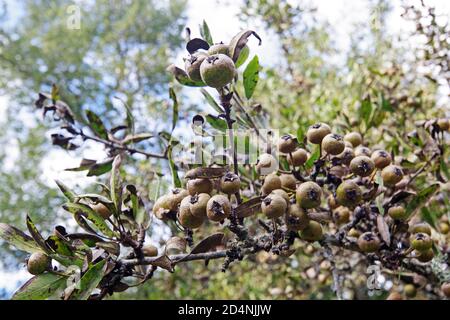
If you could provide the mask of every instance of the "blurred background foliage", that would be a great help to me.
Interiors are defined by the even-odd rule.
[[[81,117],[81,109],[92,108],[104,117],[109,126],[117,125],[124,116],[124,109],[116,108],[112,101],[116,95],[125,101],[132,111],[138,127],[148,126],[148,119],[158,119],[155,132],[166,122],[170,123],[170,112],[166,102],[169,79],[165,69],[183,48],[183,31],[186,21],[186,1],[94,1],[82,6],[83,27],[75,33],[67,31],[65,21],[53,17],[65,15],[67,6],[73,1],[26,0],[12,6],[8,1],[1,6],[0,41],[0,95],[8,96],[8,104],[0,131],[0,170],[0,221],[23,226],[25,213],[30,212],[41,230],[48,230],[56,219],[64,221],[57,208],[61,201],[55,189],[42,179],[40,164],[49,147],[45,124],[31,104],[39,91],[49,91],[52,83],[60,85],[62,99],[68,102],[77,117]],[[410,34],[396,34],[386,25],[393,8],[388,0],[368,0],[370,20],[354,25],[349,35],[351,45],[344,50],[336,44],[330,24],[319,17],[313,2],[276,0],[242,0],[239,18],[243,26],[251,26],[255,31],[262,27],[275,38],[277,47],[270,66],[263,64],[266,57],[259,55],[264,68],[254,96],[254,104],[246,106],[251,113],[267,113],[271,127],[295,134],[302,140],[307,126],[319,121],[330,123],[338,132],[350,129],[362,132],[365,141],[398,154],[399,140],[407,160],[413,164],[418,160],[408,134],[416,128],[415,121],[447,116],[449,111],[448,98],[449,74],[448,24],[441,25],[428,8],[412,9],[405,3],[404,17],[413,27]],[[110,299],[275,299],[333,298],[330,266],[312,245],[304,245],[291,257],[276,257],[264,252],[231,267],[225,274],[220,272],[220,261],[211,261],[206,268],[201,261],[180,265],[174,274],[159,272],[145,285],[115,295]],[[367,298],[364,266],[360,264],[356,253],[335,262],[353,270],[356,276],[349,279],[347,298]],[[129,181],[152,189],[155,184],[153,170],[158,170],[162,164],[141,160],[134,163],[139,173],[129,171]],[[3,267],[17,268],[17,260],[4,258],[15,252],[3,245],[0,250]],[[187,118],[190,110],[195,109],[181,94],[182,120]],[[436,206],[436,217],[449,211],[448,207]],[[197,240],[210,232],[202,228]],[[162,232],[177,232],[166,228]]]

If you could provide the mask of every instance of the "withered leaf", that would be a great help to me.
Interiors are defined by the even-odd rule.
[[[161,256],[152,261],[151,265],[162,268],[172,273],[173,272],[174,272],[173,264],[169,257],[166,255],[161,255]]]
[[[101,242],[97,242],[96,245],[98,248],[102,248],[103,249],[107,252],[113,255],[118,256],[120,253],[120,246],[118,243],[114,242],[107,242],[103,241]]]
[[[261,205],[262,197],[258,196],[251,199],[243,203],[236,207],[235,211],[237,216],[240,218],[248,217],[253,215],[261,210]]]
[[[176,254],[182,253],[186,252],[187,243],[186,240],[180,237],[175,236],[175,237],[170,238],[166,243],[165,250],[166,255]]]
[[[377,218],[377,227],[380,234],[384,242],[389,246],[390,246],[391,242],[391,237],[390,233],[389,228],[383,216],[382,215],[378,215]]]
[[[222,246],[223,245],[224,233],[216,233],[214,234],[209,236],[200,241],[192,250],[189,254],[195,254],[207,252],[215,250],[218,246]]]
[[[210,46],[209,46],[208,42],[200,38],[193,38],[195,39],[192,39],[186,44],[186,48],[189,53],[192,54],[195,52],[200,49],[208,50]]]
[[[238,34],[233,37],[230,43],[230,55],[235,63],[238,59],[241,51],[246,45],[250,36],[253,35],[259,40],[259,45],[261,45],[262,40],[256,32],[252,30],[245,30],[238,33]]]

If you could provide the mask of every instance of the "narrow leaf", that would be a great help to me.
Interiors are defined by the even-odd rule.
[[[254,57],[248,64],[244,71],[243,76],[243,80],[245,92],[246,99],[250,99],[253,94],[259,79],[259,72],[260,68],[258,56],[256,54]]]
[[[12,300],[45,300],[51,298],[58,298],[58,291],[62,291],[65,286],[67,281],[67,277],[62,275],[50,273],[45,273],[34,277],[29,280],[20,288],[16,291],[12,297]]]
[[[200,33],[202,37],[209,45],[213,45],[213,40],[211,35],[210,30],[205,20],[203,20],[203,22],[201,26],[200,27]]]
[[[102,121],[98,115],[92,111],[90,110],[86,110],[86,114],[90,127],[96,135],[103,139],[108,140],[108,133]]]
[[[74,201],[76,194],[69,189],[65,184],[58,180],[55,180],[55,181],[57,185],[64,195],[69,201]]]
[[[67,203],[62,206],[66,211],[70,212],[75,215],[75,214],[79,214],[84,217],[91,222],[92,222],[95,227],[104,234],[109,237],[115,237],[115,233],[111,230],[103,218],[87,205],[79,203]]]
[[[80,280],[78,288],[76,288],[70,297],[71,300],[87,300],[93,291],[99,284],[105,274],[107,265],[106,260],[102,260],[90,268],[83,276]]]
[[[27,253],[43,252],[42,248],[29,236],[20,230],[8,224],[0,223],[0,237],[11,245],[22,251],[29,252]]]

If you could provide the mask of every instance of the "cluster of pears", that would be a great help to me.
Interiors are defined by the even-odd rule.
[[[207,219],[214,222],[219,222],[223,221],[231,215],[231,203],[228,196],[239,192],[241,185],[240,177],[231,172],[228,172],[220,178],[219,188],[221,192],[225,194],[218,194],[212,195],[214,188],[213,179],[205,178],[199,178],[187,180],[186,189],[180,188],[171,189],[169,193],[158,198],[153,208],[153,212],[157,218],[164,220],[168,220],[175,211],[177,214],[177,219],[182,226],[186,228],[193,229],[199,228],[203,223]]]
[[[207,51],[201,50],[196,51],[189,56],[185,61],[185,70],[191,80],[202,82],[211,87],[219,89],[230,83],[233,79],[236,72],[236,68],[234,63],[230,56],[231,55],[228,44],[219,43],[211,46]]]
[[[324,160],[329,157],[333,165],[329,171],[343,179],[337,189],[335,195],[331,194],[328,197],[328,205],[333,211],[333,218],[335,223],[340,224],[348,222],[353,208],[360,204],[363,199],[363,190],[358,183],[358,179],[373,177],[377,170],[381,170],[381,177],[386,187],[393,187],[404,178],[402,168],[392,163],[391,155],[384,150],[372,150],[362,145],[362,136],[357,132],[351,132],[343,136],[331,132],[331,127],[323,123],[317,123],[308,128],[306,136],[308,143],[320,145]],[[269,218],[278,218],[284,215],[288,229],[299,231],[302,238],[310,241],[319,240],[323,235],[322,227],[319,223],[308,218],[307,210],[318,208],[321,204],[325,192],[321,186],[314,181],[305,181],[300,183],[293,174],[279,174],[273,172],[266,175],[261,190],[263,196],[262,211]],[[303,166],[309,157],[307,150],[299,148],[295,137],[287,134],[279,138],[277,145],[278,151],[285,155],[289,164],[295,168]],[[358,242],[360,249],[366,252],[373,252],[379,249],[380,241],[375,234],[368,232],[359,236]],[[270,154],[262,154],[256,167],[258,171],[267,173],[268,168],[274,168],[275,158]],[[398,215],[402,209],[405,215],[405,208],[392,208],[391,213]]]

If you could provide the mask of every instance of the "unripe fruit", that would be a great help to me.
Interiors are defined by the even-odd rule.
[[[185,68],[186,72],[191,80],[196,81],[202,81],[202,79],[200,73],[200,67],[202,63],[208,56],[206,53],[202,52],[194,52],[185,62]]]
[[[440,130],[443,131],[448,131],[450,127],[450,123],[448,119],[442,118],[441,118],[437,120],[437,124]]]
[[[144,255],[144,256],[149,257],[153,257],[158,255],[158,250],[155,246],[151,245],[145,245],[142,247],[142,251]]]
[[[349,142],[351,143],[353,147],[355,147],[359,146],[362,142],[362,137],[360,133],[356,132],[349,132],[351,133],[347,133],[344,137],[344,140]]]
[[[271,192],[271,194],[272,194],[280,196],[286,201],[287,206],[291,205],[290,204],[290,199],[288,193],[282,189],[276,189]]]
[[[229,45],[222,43],[212,45],[208,50],[208,53],[209,55],[222,54],[229,56]]]
[[[203,61],[200,67],[200,71],[201,77],[204,83],[211,87],[219,89],[225,86],[230,83],[233,79],[236,71],[234,63],[231,58],[224,54],[217,54],[210,56]]]
[[[372,152],[371,151],[370,149],[364,146],[359,146],[354,149],[355,157],[364,155],[368,157],[370,157]]]
[[[376,235],[371,232],[366,232],[359,236],[357,242],[360,249],[362,251],[366,253],[370,253],[374,252],[378,250],[380,246],[380,241],[378,237]]]
[[[382,169],[391,164],[392,159],[390,155],[384,150],[376,150],[372,153],[371,158],[374,163],[376,168],[381,169]]]
[[[170,204],[169,197],[168,195],[164,195],[157,199],[153,207],[153,212],[156,217],[161,220],[167,220],[168,218],[168,214],[170,211]]]
[[[258,173],[262,175],[267,175],[274,172],[274,171],[278,169],[278,163],[276,159],[275,159],[273,155],[266,153],[259,155],[259,157],[257,163],[255,167]]]
[[[261,207],[262,212],[269,218],[277,218],[281,216],[286,212],[287,206],[286,202],[284,198],[280,196],[275,194],[271,194],[266,197],[262,202]]]
[[[207,217],[212,221],[218,222],[221,221],[230,216],[231,212],[231,205],[227,197],[222,195],[216,195],[212,197],[211,197],[207,204]]]
[[[330,209],[335,209],[339,207],[339,205],[336,200],[334,196],[331,193],[327,198],[327,202]]]
[[[330,133],[324,137],[321,143],[323,150],[329,154],[333,155],[337,155],[343,152],[345,148],[345,144],[341,135],[335,134]]]
[[[282,187],[285,188],[293,190],[297,189],[296,188],[296,183],[297,181],[295,177],[291,174],[281,174],[279,178],[280,178],[281,184]]]
[[[169,195],[168,193],[169,209],[172,211],[177,211],[179,205],[183,199],[189,195],[188,191],[186,189],[180,188],[173,188],[175,189],[171,189]]]
[[[343,164],[348,165],[349,165],[351,161],[355,156],[354,151],[353,149],[349,147],[345,147],[342,153],[338,154],[337,156],[338,160],[339,158]]]
[[[201,193],[190,197],[190,210],[192,214],[193,215],[197,217],[201,217],[205,218],[206,216],[207,204],[210,198],[210,195],[205,193]]]
[[[239,176],[234,173],[230,172],[228,172],[221,178],[220,187],[222,192],[226,194],[234,194],[240,191],[240,184],[241,182]]]
[[[429,225],[429,224],[423,222],[421,223],[417,223],[413,225],[409,228],[409,232],[413,234],[420,233],[424,233],[429,235],[430,237],[431,235],[431,228]]]
[[[350,210],[346,207],[341,207],[343,206],[339,207],[333,212],[333,218],[334,222],[338,225],[344,224],[349,222],[350,218]]]
[[[411,247],[416,250],[421,251],[425,251],[431,248],[432,246],[432,240],[428,234],[422,233],[415,233],[411,238]]]
[[[405,220],[408,216],[406,211],[404,207],[400,206],[394,206],[388,209],[388,214],[392,219],[397,220]]]
[[[361,234],[362,233],[358,230],[354,228],[351,228],[348,232],[348,236],[351,237],[358,238]]]
[[[359,186],[355,182],[347,180],[341,183],[336,190],[336,201],[340,204],[344,206],[353,207],[357,205],[362,199],[362,192]]]
[[[414,251],[416,257],[420,262],[425,263],[431,261],[434,257],[434,253],[432,249],[427,249],[429,250],[421,251]]]
[[[441,233],[445,235],[449,233],[450,229],[450,227],[448,223],[446,222],[441,222],[439,225],[439,229]]]
[[[92,205],[92,209],[104,219],[108,219],[111,215],[112,214],[110,210],[102,203],[96,203],[98,204]]]
[[[199,227],[203,224],[204,218],[202,217],[198,217],[193,215],[190,209],[190,200],[191,196],[186,196],[182,201],[180,205],[178,215],[178,219],[180,223],[183,227],[191,229],[195,229]]]
[[[46,255],[42,253],[38,252],[37,253],[33,253],[28,260],[27,265],[27,269],[29,273],[33,275],[37,275],[41,274],[50,268],[51,264],[51,258]]]
[[[352,172],[356,175],[363,177],[369,176],[373,171],[375,166],[374,165],[373,161],[367,156],[356,156],[350,163],[350,168]]]
[[[442,293],[448,298],[450,298],[450,282],[447,282],[442,284],[441,289]]]
[[[199,178],[197,179],[192,179],[187,182],[187,188],[190,195],[193,195],[201,193],[205,193],[209,194],[212,192],[213,188],[213,184],[211,180],[209,179],[203,178]]]
[[[403,172],[401,168],[399,166],[393,165],[389,165],[382,170],[381,175],[383,182],[385,186],[393,186],[402,180],[403,176]]]
[[[287,159],[289,164],[295,166],[300,166],[304,164],[307,161],[308,157],[306,150],[300,148],[296,150],[291,154],[287,156]]]
[[[397,292],[393,291],[395,292],[391,292],[386,299],[387,300],[403,300],[403,298],[401,294]]]
[[[414,298],[416,296],[417,292],[417,291],[414,285],[412,284],[406,284],[404,287],[404,292],[406,297],[410,298]]]
[[[322,141],[325,136],[331,133],[331,129],[327,124],[321,123],[316,123],[308,128],[307,133],[307,140],[312,143],[315,144],[321,144]]]
[[[296,199],[298,204],[303,208],[314,208],[320,205],[321,201],[322,191],[321,187],[314,182],[310,181],[302,183],[297,189],[296,192]]]
[[[306,213],[304,209],[302,208],[297,204],[293,204],[289,207],[288,212],[286,216],[286,225],[288,229],[294,231],[298,231],[302,230],[308,226],[310,220]]]
[[[310,220],[307,226],[301,231],[300,236],[303,240],[310,241],[316,241],[321,240],[323,236],[323,232],[322,227],[318,222],[311,220]]]
[[[273,173],[271,173],[265,177],[262,189],[263,189],[263,194],[268,194],[274,190],[277,189],[281,189],[282,186],[280,177]]]
[[[292,152],[295,151],[297,145],[297,141],[296,140],[293,136],[288,134],[289,135],[284,135],[280,137],[277,144],[278,150],[282,153],[283,153],[287,154]]]

